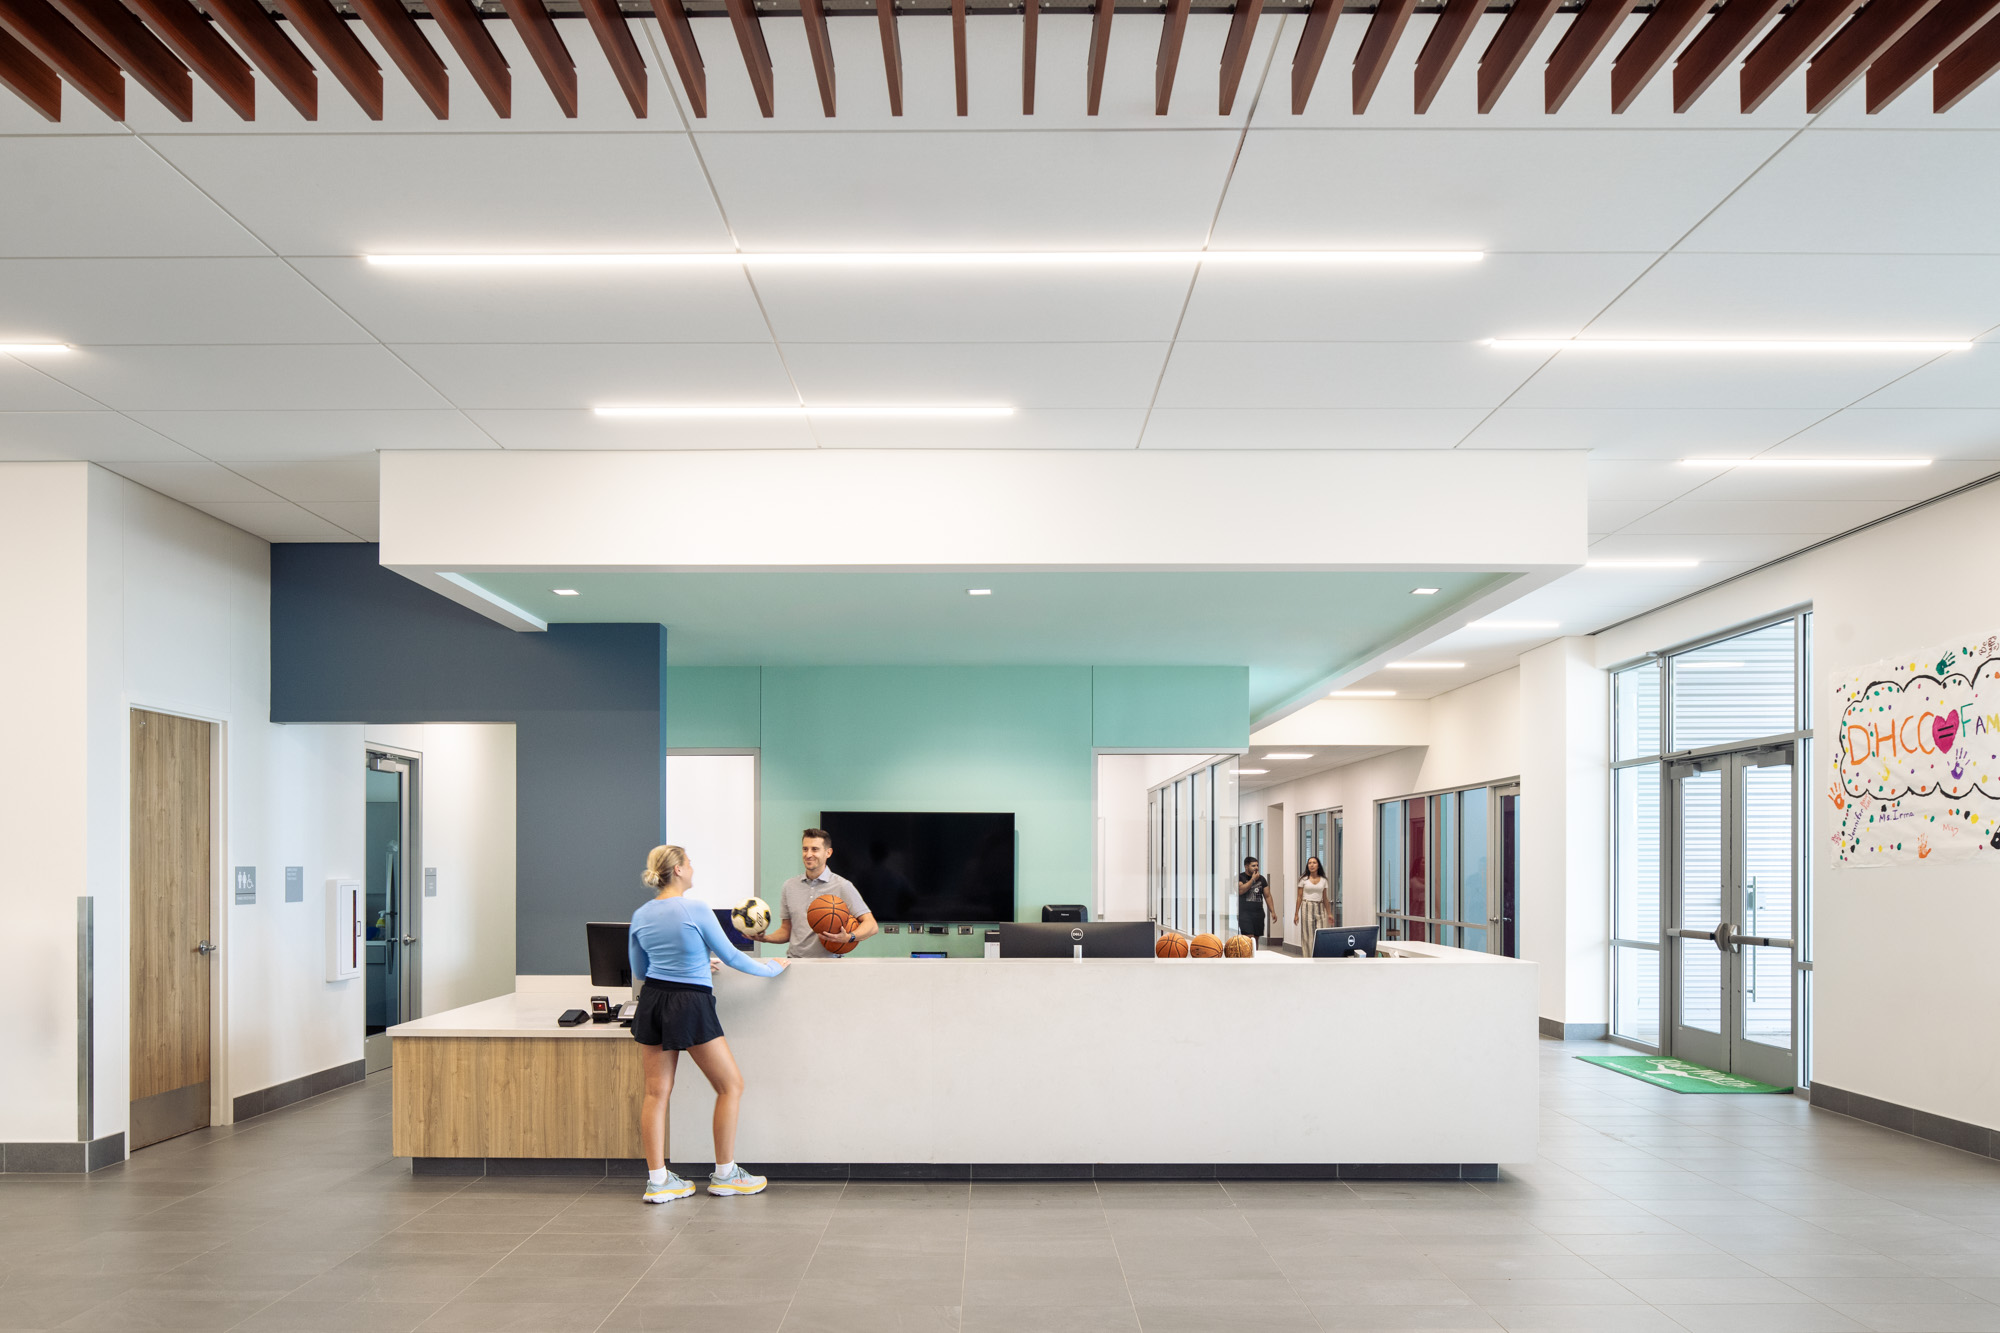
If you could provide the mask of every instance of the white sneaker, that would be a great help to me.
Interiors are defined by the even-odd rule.
[[[708,1192],[716,1196],[741,1195],[752,1195],[762,1192],[767,1186],[766,1178],[749,1173],[739,1164],[735,1164],[727,1175],[711,1175]]]
[[[664,1181],[657,1184],[647,1180],[642,1197],[642,1202],[650,1204],[660,1204],[688,1197],[695,1193],[695,1186],[669,1170]]]

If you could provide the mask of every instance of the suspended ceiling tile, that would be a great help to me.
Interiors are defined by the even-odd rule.
[[[1620,537],[1699,535],[1755,535],[1824,534],[1858,526],[1890,512],[1897,506],[1891,501],[1841,500],[1771,500],[1749,501],[1679,499],[1659,507],[1619,529]]]
[[[380,529],[378,506],[373,502],[361,503],[309,501],[301,504],[301,508],[314,515],[338,526],[354,537],[364,541],[379,541]]]
[[[1588,504],[1588,527],[1593,534],[1606,535],[1620,530],[1660,508],[1663,502],[1651,500],[1601,500],[1593,497]]]
[[[1691,467],[1687,470],[1701,482],[1683,498],[1695,501],[1787,501],[1880,502],[1896,509],[1988,476],[2000,469],[2000,463],[1989,461],[1939,461],[1926,468],[1885,470],[1768,468],[1760,467],[1711,468]],[[1796,456],[1813,456],[1802,449]],[[1781,456],[1777,451],[1764,457]]]
[[[1511,359],[1470,343],[1406,343],[1194,342],[1177,343],[1160,388],[1159,406],[1167,408],[1490,408],[1499,405],[1535,367],[1532,360]]]
[[[420,132],[395,134],[268,136],[244,135],[159,136],[152,143],[176,166],[281,254],[331,256],[376,253],[727,250],[730,241],[688,140],[680,134],[477,134]]]
[[[1468,448],[1588,448],[1596,459],[1676,459],[1692,455],[1746,455],[1766,449],[1823,418],[1826,412],[1816,409],[1759,409],[1527,408],[1507,405],[1490,414],[1462,445]]]
[[[140,140],[123,131],[108,135],[54,135],[0,136],[0,251],[11,257],[99,256],[262,255],[269,251],[240,224]],[[71,89],[65,99],[65,115],[75,107],[86,120],[99,114]],[[129,94],[134,103],[150,96],[134,87]],[[0,100],[14,101],[9,91]]]
[[[44,371],[48,362],[55,359],[72,360],[79,354],[73,352],[60,357],[38,356],[31,361],[0,355],[0,413],[29,412],[88,412],[102,409],[106,406],[69,387]]]
[[[2000,408],[1879,408],[1863,405],[1823,420],[1778,447],[1773,454],[1806,457],[1885,457],[1926,456],[1939,459],[2000,460]]]
[[[812,432],[824,448],[932,448],[1131,449],[1138,440],[1146,413],[1139,407],[1116,409],[1027,409],[1001,419],[879,421],[830,419],[815,421]]]
[[[192,501],[194,507],[232,525],[270,542],[314,541],[319,542],[359,541],[363,539],[330,521],[290,502],[276,500],[243,502]]]
[[[1831,528],[1815,533],[1710,534],[1647,535],[1619,531],[1591,544],[1588,557],[1593,560],[1669,559],[1693,558],[1702,563],[1688,570],[1606,569],[1585,572],[1631,578],[1636,588],[1655,576],[1673,576],[1661,579],[1662,585],[1677,580],[1702,587],[1719,576],[1713,566],[1747,562],[1755,563],[1774,559],[1834,533]]]
[[[75,460],[111,463],[126,461],[174,461],[190,457],[187,449],[122,414],[101,410],[55,412],[0,412],[0,461]]]
[[[1484,416],[1482,409],[1356,409],[1156,408],[1149,416],[1143,446],[1149,448],[1452,449]]]
[[[754,268],[756,291],[780,342],[964,342],[1115,341],[1166,342],[1173,337],[1187,297],[1195,266],[1106,270],[972,268],[939,270]]]
[[[815,405],[884,404],[993,405],[1030,409],[1081,408],[1143,408],[1150,402],[1168,348],[1160,343],[1047,343],[787,344],[784,356],[806,402]]]
[[[817,443],[809,426],[800,419],[613,419],[599,417],[584,409],[471,409],[465,414],[479,429],[504,448],[537,450],[684,449],[750,448],[755,449],[813,448]]]
[[[780,405],[797,403],[776,350],[769,342],[698,344],[401,344],[394,350],[457,406],[469,408],[592,408],[597,406],[687,404]]]
[[[227,464],[232,470],[281,498],[304,504],[335,503],[361,504],[373,508],[379,497],[379,457],[371,452],[342,457],[267,459],[234,459]]]
[[[133,417],[203,455],[224,461],[240,458],[278,460],[352,456],[387,449],[494,448],[496,443],[453,408],[389,410],[352,409],[197,411],[137,411]]]
[[[1486,355],[1510,361],[1532,376],[1508,403],[1517,407],[1627,409],[1785,409],[1833,411],[1845,407],[1923,363],[1926,354],[1901,352],[1829,355],[1777,353],[1594,353],[1570,351],[1554,354],[1531,351],[1482,349]]]
[[[2000,311],[2000,255],[1668,254],[1642,276],[1589,328],[1589,336],[1609,338],[1746,338],[1947,340],[1976,338],[1994,324]]]
[[[117,410],[190,410],[412,408],[444,406],[438,395],[387,350],[370,345],[143,346],[83,347],[62,359],[61,379]]]
[[[1589,495],[1592,501],[1646,501],[1658,503],[1673,499],[1701,485],[1707,479],[1704,474],[1685,468],[1670,460],[1592,459],[1587,467]]]
[[[49,330],[58,341],[80,344],[241,343],[329,343],[370,341],[367,333],[281,259],[221,257],[0,260],[0,291],[6,294],[0,316],[0,341],[14,331]]]
[[[1904,377],[1880,389],[1855,406],[1868,409],[1905,408],[2000,409],[2000,344],[1988,342],[1976,344],[1971,350],[1938,357]]]
[[[120,475],[184,503],[204,505],[210,502],[265,502],[278,500],[278,496],[244,476],[221,465],[189,454],[176,461],[127,461],[107,465]]]

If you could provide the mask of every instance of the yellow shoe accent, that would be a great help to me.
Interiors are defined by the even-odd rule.
[[[741,1195],[753,1195],[761,1192],[768,1186],[766,1178],[750,1174],[739,1165],[734,1168],[728,1177],[711,1176],[707,1192],[716,1196]]]

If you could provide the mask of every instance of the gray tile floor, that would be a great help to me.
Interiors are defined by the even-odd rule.
[[[1543,1042],[1543,1156],[1482,1184],[776,1185],[762,1197],[640,1206],[635,1182],[414,1179],[388,1152],[388,1085],[384,1076],[235,1128],[189,1135],[90,1178],[0,1175],[0,1330],[518,1330],[524,1333],[623,1333],[627,1330],[1022,1330],[1571,1330],[1796,1333],[2000,1330],[2000,1165],[1776,1097],[1678,1096],[1569,1059],[1591,1044]]]

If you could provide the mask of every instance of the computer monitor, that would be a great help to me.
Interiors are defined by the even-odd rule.
[[[586,928],[591,985],[601,987],[628,987],[632,985],[629,956],[629,924],[624,922],[588,922]]]
[[[1004,958],[1072,958],[1080,944],[1085,958],[1152,958],[1157,932],[1152,921],[1123,922],[1059,923],[1002,923],[998,928],[1000,955]]]
[[[1316,930],[1313,955],[1315,959],[1349,958],[1358,953],[1365,958],[1374,956],[1378,941],[1379,926],[1324,928]]]
[[[943,959],[948,957],[948,953],[941,951],[911,951],[909,956],[913,959]]]

